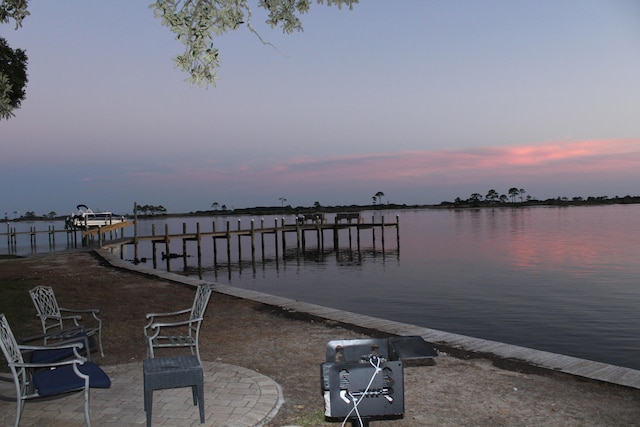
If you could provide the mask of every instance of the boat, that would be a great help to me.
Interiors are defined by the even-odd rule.
[[[115,215],[111,212],[107,211],[94,212],[85,205],[81,204],[77,206],[77,212],[68,216],[65,220],[65,229],[75,229],[80,228],[84,229],[89,228],[95,228],[103,226],[121,223],[126,221],[124,216]]]

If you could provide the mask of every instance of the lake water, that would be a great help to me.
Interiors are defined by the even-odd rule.
[[[225,241],[218,241],[218,268],[213,268],[213,239],[202,240],[202,276],[209,280],[331,307],[446,331],[640,369],[640,243],[640,205],[608,205],[610,206],[510,208],[459,210],[376,211],[363,213],[368,223],[374,215],[378,222],[383,214],[386,222],[394,222],[398,214],[400,227],[400,243],[396,244],[396,229],[386,228],[384,250],[381,244],[380,229],[376,230],[375,248],[371,231],[361,231],[360,250],[356,247],[355,234],[350,248],[346,232],[340,233],[340,248],[334,252],[331,231],[325,234],[324,249],[318,249],[315,234],[308,233],[305,253],[296,249],[295,235],[288,236],[285,257],[276,258],[274,236],[265,237],[265,262],[257,239],[256,263],[252,263],[250,241],[242,240],[242,262],[238,262],[238,248],[235,238],[231,243],[231,263],[227,264]],[[202,232],[211,231],[214,220],[217,230],[223,230],[228,219],[235,230],[238,217],[178,218],[139,221],[139,235],[151,235],[151,224],[155,223],[158,235],[164,233],[165,221],[171,234],[181,233],[184,221],[189,232],[194,232],[198,221]],[[195,242],[188,242],[187,274],[199,274]],[[151,244],[139,244],[138,256],[151,258]],[[172,272],[183,272],[183,259],[173,259]],[[182,242],[174,239],[170,252],[182,252]],[[133,247],[127,246],[123,255],[125,259],[133,259]],[[240,217],[243,228],[248,228],[251,217]],[[265,218],[265,226],[272,226],[274,218]],[[157,245],[158,258],[161,269],[160,252],[165,245]]]

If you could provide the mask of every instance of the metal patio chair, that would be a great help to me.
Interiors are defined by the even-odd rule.
[[[99,309],[88,309],[80,310],[60,307],[57,302],[53,289],[46,286],[38,286],[28,291],[37,311],[37,315],[41,321],[42,325],[43,331],[46,334],[52,331],[60,331],[62,335],[56,339],[68,339],[72,337],[64,333],[69,325],[70,321],[73,321],[73,328],[82,327],[87,336],[91,339],[97,337],[97,343],[101,356],[104,357],[102,342],[102,320],[98,317]],[[81,323],[83,314],[91,314],[92,318],[90,325]],[[46,344],[50,338],[45,338]],[[90,349],[86,349],[88,355]]]
[[[192,354],[194,354],[194,349],[199,362],[201,362],[199,347],[199,335],[201,325],[212,291],[209,285],[199,285],[196,291],[193,307],[173,312],[165,313],[149,313],[145,315],[148,320],[148,324],[144,327],[144,333],[147,344],[147,357],[154,358],[154,348],[173,348],[186,347],[190,348]],[[157,318],[179,318],[188,313],[188,319],[184,320],[176,320],[158,321]]]
[[[89,387],[108,388],[111,384],[110,379],[102,369],[82,356],[78,352],[82,347],[82,343],[75,343],[57,347],[25,346],[18,344],[11,330],[4,314],[0,314],[0,346],[12,375],[16,393],[15,399],[10,399],[16,401],[16,414],[14,426],[18,427],[21,419],[25,401],[40,398],[51,398],[66,395],[71,392],[83,392],[85,424],[90,427]],[[26,350],[39,351],[63,350],[67,348],[73,348],[74,358],[59,362],[45,363],[25,363],[22,352]]]

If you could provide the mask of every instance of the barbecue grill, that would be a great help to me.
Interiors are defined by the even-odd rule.
[[[325,418],[329,421],[350,421],[353,427],[368,427],[370,420],[398,419],[404,417],[404,395],[403,362],[412,361],[416,362],[435,358],[437,354],[433,347],[418,336],[405,336],[380,339],[336,340],[328,342],[326,350],[326,362],[321,365],[321,377],[322,391],[325,402]]]

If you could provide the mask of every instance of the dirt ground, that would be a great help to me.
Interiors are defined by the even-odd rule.
[[[434,366],[404,367],[405,414],[403,419],[372,421],[371,426],[623,426],[640,426],[640,390],[604,384],[555,373],[528,373],[498,368],[489,360],[454,357],[441,352]],[[202,359],[239,365],[271,377],[282,386],[285,402],[276,417],[268,425],[330,426],[341,424],[324,422],[323,401],[320,391],[320,365],[324,360],[326,343],[331,340],[368,337],[359,332],[318,321],[295,317],[269,306],[214,293],[208,308],[201,336]],[[40,284],[53,286],[60,305],[75,308],[99,307],[104,323],[105,358],[95,355],[94,360],[100,364],[118,364],[143,359],[145,355],[143,336],[144,314],[151,311],[169,311],[189,307],[193,300],[193,290],[176,283],[109,267],[90,251],[42,255],[12,260],[0,260],[0,296],[10,286],[28,289]],[[36,317],[26,328],[34,334],[40,332]],[[25,303],[32,304],[27,296]]]

